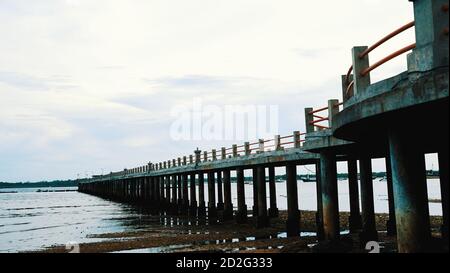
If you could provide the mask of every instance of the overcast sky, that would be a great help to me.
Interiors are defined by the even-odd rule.
[[[13,181],[70,178],[121,169],[169,159],[191,153],[195,148],[210,149],[232,144],[232,141],[176,141],[170,138],[170,127],[174,120],[170,113],[175,105],[191,105],[193,98],[201,98],[204,103],[217,105],[238,104],[279,105],[279,134],[284,135],[304,128],[304,107],[324,107],[330,98],[341,99],[340,75],[345,74],[351,63],[350,48],[356,45],[369,45],[399,26],[413,20],[412,2],[404,0],[279,1],[253,0],[41,0],[0,0],[0,181]],[[410,29],[370,55],[372,61],[414,41],[414,31]],[[371,77],[374,81],[406,71],[406,56],[402,56],[378,69]]]

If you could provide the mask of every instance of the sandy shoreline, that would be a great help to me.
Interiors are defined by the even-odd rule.
[[[226,222],[215,225],[197,225],[193,223],[189,223],[187,218],[180,218],[182,224],[172,226],[158,226],[143,230],[128,232],[97,234],[88,234],[89,238],[99,238],[100,242],[84,243],[80,244],[80,253],[98,253],[123,251],[148,253],[167,252],[294,252],[308,252],[312,251],[308,245],[316,244],[315,229],[315,211],[301,211],[301,225],[302,237],[285,238],[285,221],[287,217],[286,211],[280,211],[280,217],[271,219],[271,227],[263,229],[256,229],[250,217],[247,224],[237,224],[233,221]],[[386,237],[386,222],[388,218],[388,214],[376,214],[377,229],[379,233],[379,241],[385,244],[386,251],[395,251],[395,237]],[[431,216],[431,226],[434,238],[440,236],[439,229],[442,222],[442,216]],[[68,251],[64,245],[56,245],[41,250],[31,251],[41,253],[63,253]],[[344,240],[354,242],[350,252],[358,252],[362,251],[357,247],[358,235],[342,234]],[[341,231],[345,232],[348,228],[348,212],[340,212]]]

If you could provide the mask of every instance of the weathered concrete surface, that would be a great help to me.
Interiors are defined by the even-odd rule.
[[[407,128],[399,127],[400,128],[390,130],[389,137],[391,164],[395,205],[398,251],[401,252],[423,252],[428,250],[431,237],[426,178],[425,171],[425,159],[423,153],[418,150],[416,145],[417,139]]]
[[[335,156],[332,152],[328,151],[322,151],[320,155],[321,179],[321,185],[323,213],[324,239],[328,241],[334,241],[339,239],[339,212],[338,203],[337,182],[337,178],[336,161]]]
[[[323,149],[340,149],[342,150],[347,149],[347,151],[354,142],[343,140],[344,139],[339,139],[333,136],[331,129],[326,129],[322,130],[308,133],[305,136],[305,140],[303,147],[304,151],[315,152],[319,152]]]
[[[418,121],[422,121],[423,130],[434,126],[441,127],[443,132],[439,135],[434,134],[430,137],[427,129],[423,134],[423,138],[436,139],[448,132],[448,126],[443,126],[442,121],[448,120],[449,96],[448,67],[443,67],[428,72],[420,73],[404,73],[371,85],[363,95],[351,97],[344,105],[344,109],[335,116],[333,126],[333,135],[338,138],[361,143],[370,140],[377,139],[376,143],[387,147],[387,137],[388,128],[399,123],[409,123],[413,126],[418,126]],[[422,132],[417,130],[418,134]]]

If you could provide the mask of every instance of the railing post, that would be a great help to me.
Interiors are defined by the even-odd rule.
[[[182,165],[186,165],[187,163],[187,157],[185,156],[183,156],[183,160]]]
[[[313,108],[305,108],[305,125],[306,133],[310,133],[315,131],[315,125],[310,123],[313,122],[313,117],[310,113],[312,110],[313,112]]]
[[[193,162],[193,156],[191,153],[189,156],[189,164],[192,164]]]
[[[245,156],[246,155],[250,155],[251,151],[250,148],[250,144],[249,142],[245,142],[244,145]]]
[[[263,153],[264,151],[264,139],[259,139],[258,143],[259,145],[258,153]]]
[[[238,145],[234,144],[233,143],[232,148],[233,157],[237,157],[238,155],[237,150],[237,146]]]
[[[418,0],[414,1],[415,34],[416,40],[416,47],[407,57],[409,71],[428,71],[441,66],[448,66],[449,62],[449,28],[448,30],[449,15],[448,0]]]
[[[201,158],[201,152],[198,148],[194,151],[195,155],[195,162],[197,166],[199,162],[200,164]]]
[[[174,158],[172,161],[172,165],[175,166],[176,162],[176,160]]]
[[[208,161],[208,158],[207,151],[205,151],[203,152],[204,162]]]
[[[178,157],[177,162],[178,163],[177,166],[181,166],[181,157]],[[175,163],[174,166],[175,168]]]
[[[227,148],[223,147],[221,149],[221,157],[222,161],[224,159],[226,159],[226,149]]]
[[[275,135],[274,137],[274,141],[275,147],[273,148],[277,151],[282,150],[281,143],[280,135]]]
[[[354,83],[353,86],[354,94],[357,95],[364,92],[366,88],[370,85],[370,74],[369,72],[366,76],[362,76],[361,77],[360,72],[366,68],[369,67],[369,54],[366,54],[362,59],[358,56],[369,47],[365,46],[357,46],[352,48],[353,73],[353,79]]]
[[[300,131],[294,131],[293,134],[294,147],[296,148],[300,148],[301,146]]]
[[[217,160],[216,149],[212,149],[212,159],[213,161]]]
[[[335,99],[330,99],[332,100],[328,100],[328,117],[329,127],[331,128],[333,125],[333,120],[337,113],[339,113],[339,107],[338,105],[339,101]]]

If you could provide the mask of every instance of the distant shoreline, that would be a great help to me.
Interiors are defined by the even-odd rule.
[[[22,188],[47,188],[68,187],[76,187],[78,186],[78,182],[74,180],[71,180],[67,181],[62,181],[42,182],[26,182],[12,183],[0,182],[0,189]]]

